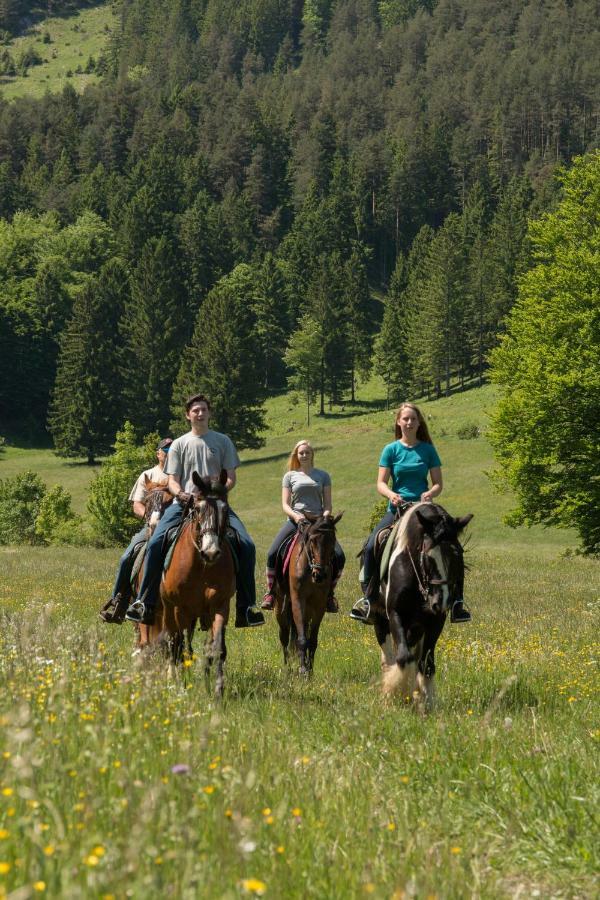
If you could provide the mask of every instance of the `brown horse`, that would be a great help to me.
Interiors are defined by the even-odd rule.
[[[226,656],[225,634],[229,616],[230,602],[236,588],[235,566],[231,549],[225,538],[225,533],[229,511],[226,487],[227,473],[223,470],[219,481],[203,480],[195,471],[192,477],[198,493],[194,495],[191,510],[183,525],[168,568],[163,577],[160,594],[162,602],[162,626],[168,637],[172,664],[180,663],[185,649],[191,656],[193,634],[196,622],[200,622],[201,628],[209,632],[205,650],[205,673],[207,684],[213,659],[217,661],[215,692],[217,697],[222,697],[224,682],[223,667]]]
[[[289,650],[294,642],[298,653],[301,674],[309,674],[312,670],[318,639],[319,628],[324,615],[333,575],[332,567],[336,537],[335,526],[343,514],[334,517],[330,514],[320,516],[304,513],[309,525],[300,526],[297,540],[291,554],[286,578],[275,585],[276,615],[279,626],[279,635],[286,663],[288,662]]]
[[[145,475],[145,485],[146,494],[144,502],[145,510],[144,518],[147,528],[147,540],[151,537],[166,507],[172,502],[173,498],[167,488],[165,483],[153,482]],[[162,631],[162,609],[158,609],[154,626],[134,625],[137,637],[136,649],[141,650],[147,646],[156,643]],[[136,577],[135,584],[135,596],[137,596],[143,573],[143,564]]]

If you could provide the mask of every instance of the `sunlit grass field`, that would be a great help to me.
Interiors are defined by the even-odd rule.
[[[371,506],[379,451],[391,434],[392,414],[371,408],[355,417],[351,408],[304,427],[302,410],[281,396],[268,404],[269,437],[263,449],[244,453],[233,503],[257,542],[259,591],[266,549],[281,520],[278,492],[287,454],[299,437],[309,436],[317,448],[317,464],[333,474],[335,508],[346,510],[339,529],[349,563],[338,592],[343,614],[326,617],[313,678],[307,681],[283,668],[274,621],[259,629],[229,632],[225,700],[219,707],[205,691],[199,658],[170,683],[158,658],[140,668],[132,659],[130,627],[105,627],[95,615],[109,591],[119,551],[63,548],[2,548],[0,667],[0,895],[75,897],[313,897],[317,898],[592,897],[598,894],[598,639],[599,588],[597,563],[564,552],[576,544],[572,534],[539,530],[510,531],[500,521],[510,502],[493,494],[484,472],[493,466],[486,437],[460,441],[455,432],[467,421],[485,428],[493,394],[486,388],[424,405],[446,473],[443,502],[455,515],[472,512],[467,598],[475,616],[472,626],[447,627],[438,646],[438,706],[424,719],[398,701],[383,702],[378,687],[379,655],[371,630],[352,622],[345,614],[358,595],[356,558]],[[48,483],[74,484],[82,512],[88,468],[57,463],[49,452],[8,449],[0,459],[0,478],[31,461]]]
[[[49,17],[35,22],[23,33],[8,43],[6,47],[16,61],[24,50],[33,48],[39,55],[43,62],[28,69],[26,75],[0,76],[0,95],[7,99],[22,97],[42,97],[47,91],[54,92],[61,91],[66,84],[71,84],[79,93],[89,84],[99,79],[95,72],[85,73],[85,69],[90,56],[97,60],[107,44],[115,14],[112,2],[94,3],[90,0],[90,8],[83,8],[70,15]],[[45,32],[50,36],[50,43],[43,42]]]

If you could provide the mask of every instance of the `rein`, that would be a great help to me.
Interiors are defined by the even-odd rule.
[[[326,566],[315,561],[311,551],[310,542],[308,539],[308,532],[310,531],[311,525],[307,526],[299,526],[299,529],[301,541],[300,552],[304,551],[306,555],[310,570],[312,575],[315,576],[326,571]]]
[[[201,548],[198,543],[207,534],[214,534],[219,541],[222,539],[225,530],[226,520],[224,516],[224,524],[222,530],[218,526],[218,513],[215,499],[211,498],[203,498],[208,507],[203,512],[202,518],[200,512],[196,507],[192,507],[190,511],[189,518],[190,523],[195,522],[196,525],[195,534],[192,530],[191,537],[192,543],[201,556]]]

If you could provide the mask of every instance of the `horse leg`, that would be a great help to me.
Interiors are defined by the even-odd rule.
[[[387,620],[377,618],[374,627],[376,638],[380,647],[381,655],[382,676],[384,679],[389,671],[396,665],[395,658],[395,652],[392,638]]]
[[[288,665],[289,659],[288,647],[290,640],[290,631],[291,621],[289,597],[276,593],[276,616],[279,628],[279,637],[283,652],[284,660],[284,665]]]
[[[404,698],[411,698],[416,671],[415,658],[411,652],[406,639],[406,635],[398,613],[394,610],[389,617],[389,624],[395,653],[393,664],[384,672],[383,681],[383,690],[385,694],[392,694],[399,690]]]
[[[308,670],[312,675],[315,654],[318,644],[318,638],[321,621],[312,621],[309,628],[307,655]]]
[[[297,585],[290,584],[290,602],[292,615],[296,633],[296,646],[299,662],[299,674],[304,675],[308,674],[307,661],[307,643],[303,611],[299,595],[299,591]]]
[[[434,681],[435,669],[435,663],[434,652],[437,641],[443,629],[445,621],[445,616],[441,616],[441,621],[436,621],[434,626],[426,629],[418,665],[418,670],[416,683],[418,692],[417,705],[422,712],[430,712],[435,704],[435,685]]]
[[[224,684],[224,664],[226,657],[225,632],[225,626],[222,614],[217,614],[215,618],[215,626],[216,632],[213,644],[213,652],[216,657],[217,663],[215,690],[215,697],[220,700],[223,696]]]

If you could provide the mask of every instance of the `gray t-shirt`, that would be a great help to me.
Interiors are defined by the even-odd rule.
[[[176,439],[170,446],[165,467],[166,474],[176,476],[185,492],[192,492],[195,488],[192,478],[192,474],[195,470],[201,477],[206,478],[218,479],[222,469],[235,469],[241,464],[234,444],[227,435],[209,429],[203,436],[197,436],[191,431]]]
[[[296,511],[300,512],[305,511],[315,514],[321,514],[324,508],[323,489],[331,485],[331,479],[328,473],[314,467],[308,475],[300,470],[290,470],[283,476],[282,487],[291,490],[291,499],[290,506]]]

